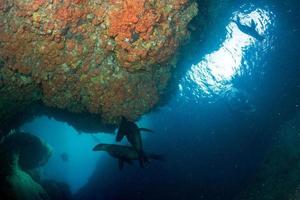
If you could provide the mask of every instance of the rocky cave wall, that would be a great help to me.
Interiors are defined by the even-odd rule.
[[[122,114],[133,121],[156,105],[170,78],[172,70],[176,65],[176,53],[181,44],[189,39],[188,24],[198,11],[197,3],[186,0],[97,0],[93,1],[79,0],[14,0],[0,0],[0,121],[0,127],[14,118],[16,114],[31,105],[40,102],[48,107],[56,108],[78,113],[85,113],[100,114],[104,122],[115,123]]]
[[[279,199],[290,200],[300,200],[300,149],[299,145],[300,141],[300,112],[294,118],[290,119],[281,125],[280,129],[276,132],[273,138],[273,143],[270,147],[267,153],[260,169],[258,173],[246,190],[241,193],[235,200],[275,200]]]

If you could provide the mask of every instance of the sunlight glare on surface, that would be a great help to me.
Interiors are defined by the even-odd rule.
[[[192,65],[186,76],[187,80],[197,85],[193,89],[192,94],[201,93],[202,96],[208,96],[221,95],[225,92],[230,90],[233,86],[232,80],[241,72],[242,68],[247,68],[247,62],[244,62],[246,52],[249,48],[254,46],[259,43],[265,43],[265,40],[261,42],[240,30],[234,21],[238,18],[240,19],[240,23],[246,26],[251,26],[252,19],[256,26],[255,29],[261,35],[265,36],[267,27],[270,22],[270,17],[268,12],[262,9],[256,9],[251,12],[246,14],[240,13],[235,13],[226,28],[227,34],[224,42],[221,44],[219,49],[209,54],[205,55],[203,59],[199,63]],[[179,92],[182,93],[182,85],[181,83]]]

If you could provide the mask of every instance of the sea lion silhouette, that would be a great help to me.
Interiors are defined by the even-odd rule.
[[[119,163],[119,169],[122,170],[124,166],[124,163],[132,164],[134,160],[140,160],[140,156],[136,150],[132,147],[130,146],[111,144],[97,144],[93,149],[93,151],[105,151],[111,155],[113,157],[118,159]],[[149,160],[151,160],[150,159],[163,161],[164,159],[162,155],[150,153],[144,153],[143,156],[148,158],[146,159]],[[142,168],[144,167],[142,166],[141,166]]]
[[[144,156],[144,153],[142,140],[141,135],[141,131],[152,132],[154,132],[152,130],[144,128],[139,128],[134,122],[130,121],[126,118],[123,115],[119,126],[116,138],[116,141],[119,142],[126,136],[126,137],[128,141],[136,151],[138,153],[141,166],[143,166],[145,161],[146,163],[147,161],[147,157]]]
[[[249,26],[242,24],[240,20],[240,17],[237,17],[237,20],[232,20],[238,27],[240,31],[241,31],[246,34],[251,36],[260,41],[263,41],[265,37],[259,34],[256,29],[256,25],[253,19],[251,21],[251,25]]]

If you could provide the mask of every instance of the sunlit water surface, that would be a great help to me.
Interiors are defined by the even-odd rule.
[[[226,28],[226,37],[217,50],[205,55],[200,62],[191,66],[190,70],[187,71],[186,75],[178,86],[180,91],[180,95],[186,98],[192,98],[193,102],[203,101],[203,98],[211,102],[215,102],[220,98],[226,97],[230,92],[236,92],[237,88],[235,85],[234,80],[248,76],[259,76],[261,81],[264,74],[264,67],[265,63],[263,61],[268,53],[272,50],[273,46],[274,35],[273,33],[276,25],[275,18],[275,14],[267,8],[257,8],[253,5],[243,5],[239,11],[234,12]],[[256,31],[265,38],[263,41],[259,41],[253,37],[241,31],[235,22],[233,22],[239,18],[242,25],[251,26],[252,19],[256,26]]]

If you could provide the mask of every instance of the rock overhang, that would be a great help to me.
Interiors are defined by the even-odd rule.
[[[197,4],[187,0],[168,0],[164,1],[148,0],[104,0],[100,1],[70,0],[65,1],[51,0],[35,0],[17,1],[1,0],[0,5],[0,74],[0,121],[8,120],[21,110],[37,102],[42,102],[46,106],[69,111],[75,113],[85,113],[100,114],[104,122],[114,123],[123,115],[134,120],[155,106],[164,91],[171,76],[172,70],[176,65],[176,52],[181,43],[189,38],[187,26],[190,21],[198,12]]]

